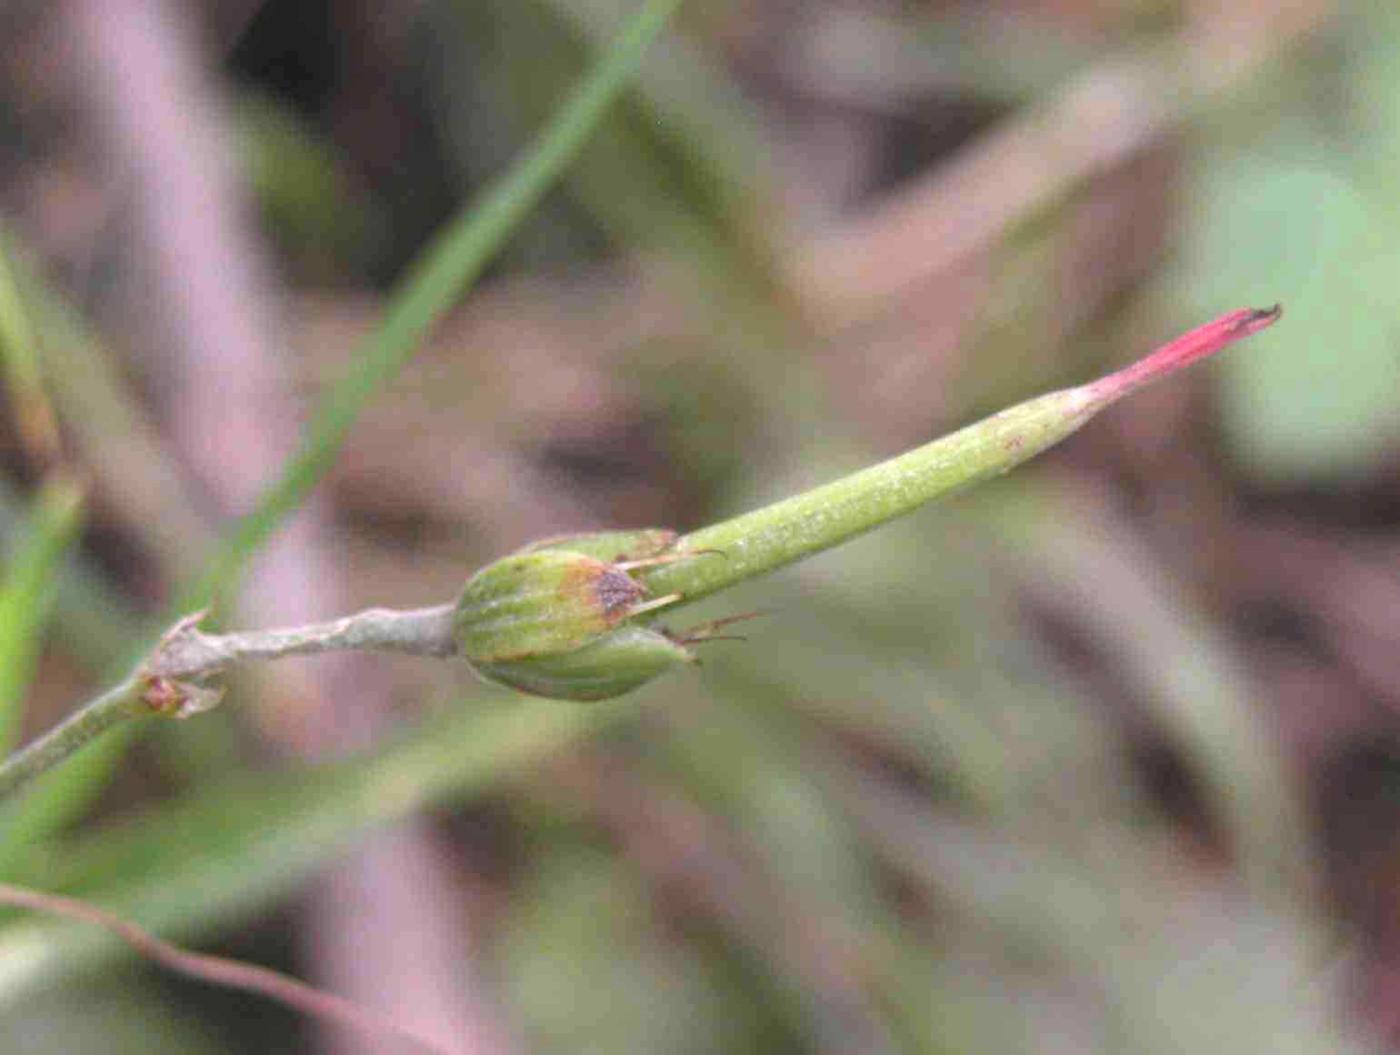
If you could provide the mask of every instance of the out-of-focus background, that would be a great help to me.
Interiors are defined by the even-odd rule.
[[[262,626],[448,600],[478,564],[544,535],[603,526],[695,527],[894,453],[1034,393],[1086,380],[1227,309],[1284,303],[1283,322],[1215,361],[1116,407],[1058,450],[1004,479],[708,603],[700,618],[761,611],[687,670],[604,706],[531,701],[479,685],[460,665],[370,656],[241,668],[220,711],[104,740],[1,815],[0,870],[9,879],[88,898],[191,946],[286,969],[461,1052],[1382,1052],[1400,1049],[1400,16],[1390,2],[1084,0],[695,0],[683,6],[583,153],[408,364],[377,389],[309,502],[256,556],[222,625]],[[128,664],[294,451],[324,392],[355,369],[415,264],[528,145],[635,9],[634,0],[70,0],[0,7],[0,340],[7,346],[0,440],[0,729],[10,747],[53,723]],[[272,1003],[171,977],[91,929],[13,912],[0,923],[0,1046],[10,1052],[375,1052],[384,1043],[311,1025]]]

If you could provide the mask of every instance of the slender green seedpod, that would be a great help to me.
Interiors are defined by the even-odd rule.
[[[1067,437],[1101,411],[1132,392],[1271,325],[1282,313],[1278,307],[1237,310],[1183,335],[1133,365],[1089,384],[1034,398],[917,449],[818,488],[677,539],[674,549],[698,555],[695,560],[657,565],[639,575],[655,595],[679,594],[686,603],[848,540],[967,485],[1003,473]],[[704,552],[722,553],[724,559],[699,559]]]
[[[1276,308],[1235,311],[1176,339],[1136,364],[1094,382],[1032,399],[927,445],[837,481],[683,537],[664,529],[568,536],[544,540],[486,567],[469,581],[456,607],[454,629],[458,650],[482,676],[533,694],[576,700],[602,699],[632,690],[670,667],[694,661],[686,646],[712,635],[673,636],[645,625],[657,610],[689,602],[852,538],[964,486],[1004,472],[1069,436],[1100,411],[1132,392],[1275,322],[1281,311]]]
[[[553,550],[562,550],[580,553],[614,563],[625,563],[648,560],[662,556],[672,551],[678,539],[677,532],[667,529],[652,528],[648,529],[624,530],[554,536],[537,541],[521,549],[519,554]]]

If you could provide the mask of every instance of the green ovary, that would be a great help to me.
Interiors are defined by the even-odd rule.
[[[637,626],[625,626],[579,649],[502,663],[477,664],[475,668],[484,678],[530,694],[553,698],[581,701],[603,700],[629,692],[676,665],[693,662],[693,656],[688,650],[657,631]]]

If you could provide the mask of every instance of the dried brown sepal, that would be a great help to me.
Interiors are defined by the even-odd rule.
[[[223,695],[223,689],[180,680],[160,674],[148,674],[143,677],[139,698],[144,707],[151,712],[165,717],[183,719],[210,710],[219,703]]]

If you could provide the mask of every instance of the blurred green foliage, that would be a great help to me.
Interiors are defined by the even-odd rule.
[[[1400,202],[1395,195],[1394,162],[1400,155],[1400,69],[1396,63],[1397,16],[1392,4],[1362,4],[1296,61],[1277,68],[1210,123],[1203,139],[1188,238],[1179,267],[1187,301],[1208,312],[1226,289],[1242,299],[1281,300],[1290,320],[1271,355],[1232,357],[1223,371],[1221,422],[1235,451],[1250,474],[1275,483],[1346,481],[1372,471],[1396,440],[1400,396],[1400,352],[1394,321],[1400,314]]]
[[[348,759],[271,774],[154,769],[173,786],[118,795],[127,812],[87,811],[121,747],[3,823],[5,877],[94,899],[168,936],[206,943],[249,931],[366,831],[431,806],[456,819],[475,808],[511,832],[489,881],[499,895],[481,955],[490,990],[528,1051],[1335,1052],[1373,1050],[1343,984],[1352,947],[1326,896],[1302,781],[1226,612],[1172,574],[1093,453],[1112,444],[1106,427],[1076,453],[708,603],[700,617],[761,612],[687,670],[614,705],[571,706],[457,689],[378,748]],[[416,270],[389,295],[382,328],[347,363],[302,459],[217,565],[206,565],[207,537],[158,546],[171,584],[197,566],[225,584],[329,468],[362,406],[394,397],[391,380],[505,237],[517,239],[502,271],[540,275],[634,249],[664,257],[703,311],[701,333],[636,340],[605,367],[642,410],[680,529],[768,500],[872,458],[896,415],[870,404],[863,379],[888,365],[871,356],[850,384],[836,370],[841,346],[883,323],[864,319],[822,338],[783,284],[781,261],[799,239],[781,226],[783,125],[725,63],[724,34],[744,5],[688,9],[552,196],[543,192],[590,122],[513,198],[443,224],[448,270]],[[1140,285],[1101,279],[1102,298],[1066,307],[1089,267],[1066,255],[1100,189],[1072,188],[989,247],[979,265],[980,326],[960,334],[956,386],[931,395],[918,429],[950,426],[994,392],[1025,397],[1038,377],[1068,372],[1084,313],[1133,319],[1143,302],[1176,327],[1242,304],[1284,302],[1284,323],[1210,372],[1214,419],[1250,487],[1354,484],[1394,453],[1400,84],[1395,11],[1380,3],[1341,10],[1315,34],[1272,50],[1262,74],[1222,90],[1185,125],[1173,177],[1191,191],[1163,225],[1173,256]],[[416,47],[448,166],[465,197],[516,155],[635,5],[442,1],[424,6]],[[0,925],[0,1041],[19,1051],[119,1051],[128,1031],[166,1051],[267,1050],[212,1004],[189,1015],[133,970],[114,940],[67,924],[14,916]],[[869,20],[896,72],[958,59],[928,73],[936,101],[955,91],[1009,121],[1033,112],[1064,78],[1179,29],[1169,17],[1126,18],[1115,32],[1042,37],[1034,22],[996,23],[962,9],[908,5]],[[247,174],[296,281],[354,283],[394,209],[345,175],[329,136],[252,94],[238,109]],[[92,563],[55,567],[63,531],[25,535],[21,500],[0,504],[10,554],[0,592],[0,646],[20,654],[48,612],[35,596],[52,588],[61,651],[103,665],[138,632],[125,584]],[[53,397],[70,431],[96,419],[137,446],[155,435],[103,347],[65,310],[33,310],[48,370],[72,377]],[[1140,740],[1163,744],[1181,769],[1184,820],[1133,755]],[[893,118],[858,93],[845,106],[898,126],[931,90],[918,80]],[[509,401],[494,410],[521,446],[530,439]],[[1167,505],[1181,479],[1165,475],[1147,501]],[[459,356],[512,363],[511,353],[463,347]],[[550,487],[589,489],[557,472]],[[225,762],[242,749],[230,724]]]

